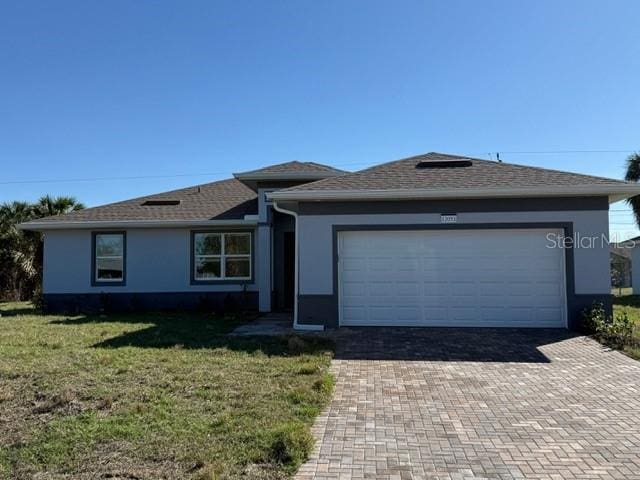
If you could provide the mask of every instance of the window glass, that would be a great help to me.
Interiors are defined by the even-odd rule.
[[[123,252],[123,234],[96,234],[96,256],[122,256]]]
[[[124,234],[95,234],[95,279],[98,281],[120,281],[124,280]]]
[[[235,258],[226,258],[225,265],[225,270],[226,278],[243,278],[250,277],[250,259],[246,258]]]
[[[194,280],[251,279],[251,233],[232,233],[206,233],[197,233],[193,235],[194,246],[193,250],[194,254]]]
[[[122,258],[110,258],[100,257],[96,259],[97,275],[97,279],[102,280],[122,280],[123,276],[123,263]]]
[[[201,279],[217,279],[221,277],[221,262],[220,258],[196,258],[196,278]]]
[[[221,255],[221,240],[222,234],[199,233],[194,235],[195,241],[195,251],[196,255]]]
[[[246,233],[241,234],[225,234],[225,255],[240,254],[250,254],[250,234]]]

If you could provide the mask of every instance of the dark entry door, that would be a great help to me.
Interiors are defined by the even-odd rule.
[[[284,291],[284,308],[293,308],[294,298],[295,266],[295,232],[284,232],[284,285],[283,283]]]

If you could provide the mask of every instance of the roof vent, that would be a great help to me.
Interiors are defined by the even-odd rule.
[[[439,161],[421,161],[416,164],[417,169],[455,168],[462,167],[467,167],[472,166],[472,160],[447,160]]]
[[[180,204],[180,200],[172,200],[168,199],[166,200],[148,200],[142,203],[142,206],[163,206],[178,205]]]

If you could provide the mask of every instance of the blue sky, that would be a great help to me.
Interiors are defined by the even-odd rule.
[[[4,2],[0,8],[0,201],[33,200],[45,193],[73,195],[89,206],[227,177],[229,173],[294,159],[311,160],[351,169],[427,151],[458,153],[488,158],[489,152],[501,152],[503,161],[623,178],[625,156],[640,147],[640,28],[640,2],[634,1],[356,1],[204,1],[200,2],[124,1],[85,1]],[[615,205],[611,214],[612,230],[624,235],[638,233],[625,206]],[[150,176],[162,177],[78,182],[72,179]],[[607,150],[599,153],[511,153],[567,150]],[[7,183],[61,179],[66,182]]]

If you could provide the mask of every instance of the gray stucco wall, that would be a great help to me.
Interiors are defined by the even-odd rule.
[[[127,242],[126,265],[126,286],[91,286],[92,266],[92,243],[91,230],[48,231],[45,235],[45,242],[43,292],[47,294],[135,293],[190,292],[241,292],[245,286],[236,284],[204,285],[191,285],[190,272],[190,229],[129,229],[126,233]],[[246,285],[246,291],[257,291],[256,282]],[[260,252],[259,241],[254,241],[255,254],[256,260]],[[253,265],[256,270],[259,262],[254,260]],[[258,278],[254,271],[254,279]]]
[[[331,326],[337,325],[337,300],[334,286],[333,227],[341,225],[396,225],[409,224],[440,225],[440,213],[458,213],[457,229],[464,225],[542,223],[562,223],[571,224],[576,238],[598,239],[588,248],[578,247],[572,249],[573,269],[573,298],[568,298],[570,323],[575,326],[577,312],[595,300],[607,302],[610,296],[609,247],[602,239],[602,235],[608,235],[608,212],[606,203],[592,202],[592,210],[565,210],[571,202],[558,201],[558,210],[551,210],[547,201],[543,207],[533,211],[517,211],[516,200],[502,202],[510,204],[502,211],[460,211],[459,206],[451,204],[451,208],[439,201],[439,213],[368,213],[340,214],[340,208],[336,208],[335,214],[304,214],[314,209],[300,205],[298,223],[300,244],[299,269],[299,323],[320,323]],[[361,211],[353,203],[344,210]],[[587,205],[591,199],[587,199],[582,203]],[[390,209],[380,208],[385,211]]]
[[[633,289],[633,293],[636,294],[640,293],[640,242],[636,242],[635,246],[632,250],[631,255],[631,274],[632,272],[631,284]]]

